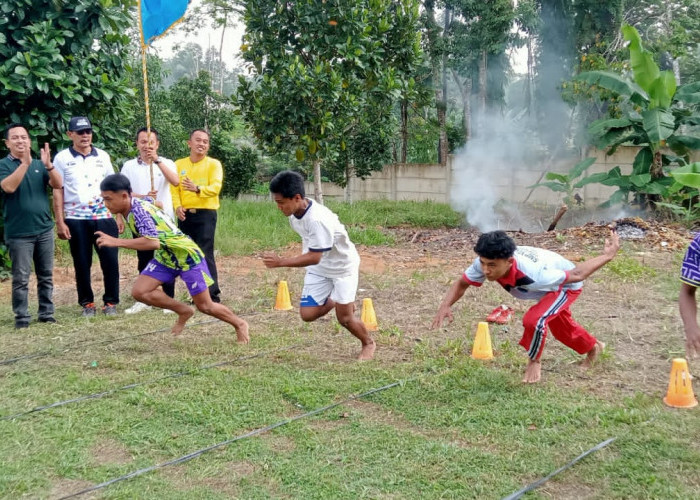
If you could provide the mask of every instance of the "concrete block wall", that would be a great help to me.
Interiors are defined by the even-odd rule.
[[[564,195],[544,187],[532,189],[527,187],[545,180],[543,175],[550,171],[566,174],[580,160],[575,157],[550,165],[539,164],[523,165],[514,170],[511,165],[489,165],[488,176],[483,175],[483,168],[457,164],[453,156],[446,166],[427,164],[387,164],[381,172],[375,172],[366,179],[352,178],[346,189],[331,183],[323,183],[324,199],[344,200],[348,197],[354,201],[375,199],[425,201],[458,204],[464,200],[455,200],[457,196],[468,196],[476,198],[488,197],[515,203],[527,202],[542,205],[560,205]],[[591,149],[586,157],[596,157],[595,163],[587,170],[586,175],[608,171],[616,166],[620,166],[624,175],[630,172],[639,147],[619,147],[615,154],[607,156],[604,151]],[[577,190],[587,206],[593,207],[607,200],[617,188],[594,183]],[[488,187],[474,182],[475,172],[488,179]],[[308,195],[313,196],[314,191],[313,184],[308,181],[306,188]],[[471,189],[459,189],[462,185]]]

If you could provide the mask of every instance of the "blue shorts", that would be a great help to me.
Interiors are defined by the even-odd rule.
[[[179,275],[186,285],[190,295],[194,296],[208,290],[208,286],[214,283],[211,277],[205,260],[187,270],[174,269],[164,265],[155,259],[152,258],[140,274],[151,277],[163,283],[172,283]]]

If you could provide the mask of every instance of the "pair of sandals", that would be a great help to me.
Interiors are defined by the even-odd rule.
[[[490,323],[502,324],[506,324],[510,322],[514,313],[513,309],[503,304],[497,307],[487,316],[486,321]]]

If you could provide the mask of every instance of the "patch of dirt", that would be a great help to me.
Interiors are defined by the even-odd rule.
[[[575,480],[570,474],[564,479],[553,478],[542,486],[537,490],[543,497],[559,500],[584,500],[588,499],[599,498],[600,492],[608,490],[604,488],[593,488]]]
[[[296,450],[297,446],[293,439],[283,435],[279,434],[267,433],[260,437],[267,442],[270,449],[274,451],[275,453],[286,454],[290,453]]]
[[[93,486],[94,484],[87,481],[63,478],[61,478],[53,481],[51,489],[48,498],[61,498],[78,492]],[[99,492],[98,491],[89,493],[79,496],[83,499],[96,499]]]
[[[601,248],[610,231],[610,224],[590,222],[581,226],[558,230],[533,233],[521,231],[505,231],[520,245],[532,246],[544,248],[566,254],[568,249],[594,249]],[[678,225],[668,225],[658,221],[646,221],[639,218],[624,218],[613,221],[620,229],[619,233],[621,240],[633,241],[645,249],[664,252],[684,250],[694,236],[691,230]],[[471,254],[481,231],[473,228],[433,229],[420,229],[397,228],[391,229],[398,240],[422,251],[442,255],[462,250]]]
[[[104,439],[92,447],[90,451],[95,463],[98,465],[123,465],[132,462],[133,458],[126,447],[122,444],[112,439]]]

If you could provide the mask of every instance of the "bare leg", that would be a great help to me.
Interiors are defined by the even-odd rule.
[[[353,302],[349,304],[336,304],[335,306],[337,319],[343,327],[347,329],[350,333],[361,341],[362,345],[361,351],[357,359],[361,361],[369,360],[373,359],[374,353],[376,348],[376,344],[368,332],[363,322],[354,316],[354,312],[355,306]]]
[[[306,322],[311,322],[326,315],[328,312],[334,308],[336,304],[332,299],[328,298],[325,304],[318,306],[308,306],[300,307],[300,315],[302,320]]]
[[[524,376],[522,382],[529,384],[531,384],[539,382],[541,378],[541,365],[540,361],[534,361],[530,359],[526,368]]]
[[[605,348],[605,344],[598,340],[597,341],[593,348],[587,353],[587,357],[584,360],[581,366],[585,369],[591,368],[591,367],[596,361]]]
[[[163,283],[147,275],[140,274],[137,278],[132,290],[132,296],[139,301],[149,305],[171,310],[178,314],[178,318],[171,331],[175,335],[179,335],[183,330],[187,321],[193,316],[194,310],[186,304],[178,301],[166,295],[160,287]]]
[[[237,335],[237,342],[246,344],[250,342],[249,333],[249,326],[247,322],[234,314],[232,310],[222,304],[213,302],[208,289],[203,292],[192,297],[195,305],[199,311],[228,323],[235,328]]]

